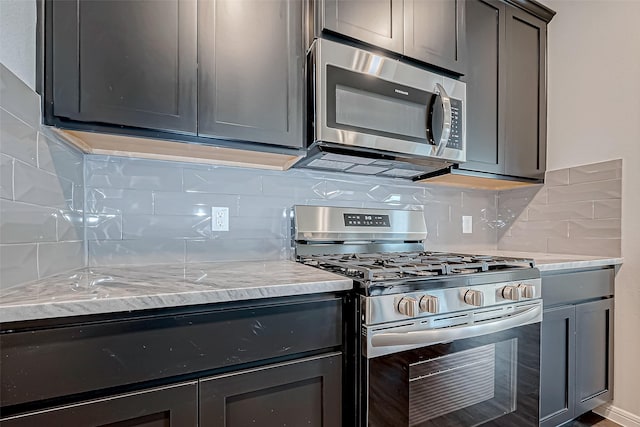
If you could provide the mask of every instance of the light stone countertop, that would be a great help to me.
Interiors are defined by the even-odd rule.
[[[612,257],[592,256],[569,254],[538,253],[534,252],[507,251],[501,250],[493,251],[482,250],[477,252],[487,255],[492,255],[508,257],[527,258],[535,259],[536,266],[541,272],[550,271],[554,271],[595,267],[614,265],[619,265],[623,263],[623,257]]]
[[[299,295],[347,290],[353,287],[352,280],[338,275],[290,261],[247,262],[220,262],[189,264],[103,267],[87,267],[9,288],[0,293],[0,322],[20,321],[160,308]]]

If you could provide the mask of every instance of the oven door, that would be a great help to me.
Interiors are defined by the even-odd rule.
[[[486,425],[491,426],[538,426],[539,420],[540,321],[496,332],[413,349],[362,360],[362,390],[363,426],[419,426],[456,427]]]

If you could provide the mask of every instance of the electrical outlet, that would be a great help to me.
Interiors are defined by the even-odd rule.
[[[212,231],[229,231],[229,207],[212,207]]]
[[[471,234],[472,232],[472,216],[462,216],[462,233],[465,234]]]

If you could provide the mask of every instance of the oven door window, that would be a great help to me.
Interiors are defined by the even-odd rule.
[[[437,110],[434,105],[436,94],[380,79],[374,76],[327,65],[327,125],[333,128],[416,142],[427,143],[429,134],[428,123]]]
[[[494,334],[447,343],[380,357],[369,360],[368,409],[368,426],[423,426],[454,427],[488,425],[499,425],[538,426],[539,324],[533,324]]]

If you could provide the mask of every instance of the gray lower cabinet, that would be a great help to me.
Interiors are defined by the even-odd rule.
[[[116,396],[98,400],[94,400],[1,420],[0,424],[4,427],[28,427],[39,426],[58,427],[79,426],[138,427],[185,427],[198,425],[198,385],[195,381]]]
[[[205,0],[199,2],[198,23],[198,60],[199,64],[198,111],[198,135],[225,138],[302,148],[304,123],[304,66],[305,60],[303,24],[303,2],[296,0],[245,1],[229,0]]]
[[[332,427],[341,425],[341,374],[342,358],[340,353],[334,353],[208,378],[200,380],[200,426],[220,426],[235,427],[257,425],[265,427],[290,426],[301,426]]]
[[[557,426],[577,417],[612,399],[613,382],[613,321],[614,307],[613,288],[613,269],[605,269],[543,276],[543,300],[546,306],[543,316],[541,339],[540,406],[540,425],[544,427]]]
[[[459,166],[461,170],[473,173],[498,175],[538,181],[543,180],[546,167],[546,39],[547,23],[523,10],[502,1],[490,0],[467,0],[465,5],[468,61],[468,71],[464,78],[467,83],[467,162]]]
[[[76,0],[56,0],[46,2],[48,15],[46,35],[49,57],[45,62],[50,77],[47,83],[53,86],[47,94],[55,116],[79,121],[120,125],[194,134],[197,130],[197,3],[191,0],[139,1]]]

